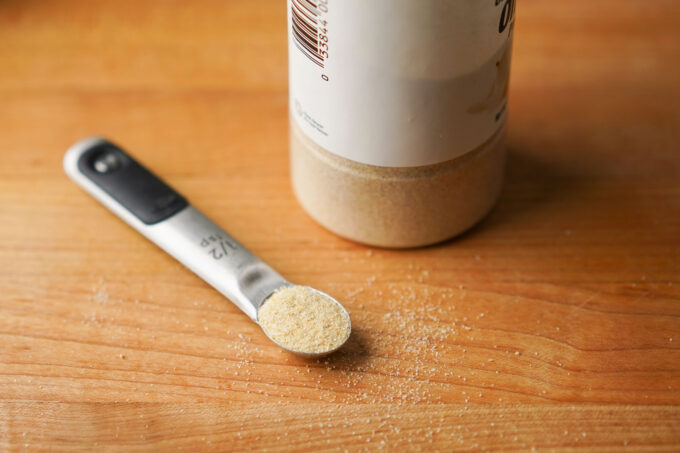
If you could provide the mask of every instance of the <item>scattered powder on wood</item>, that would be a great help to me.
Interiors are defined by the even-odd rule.
[[[334,300],[308,287],[300,286],[293,286],[279,289],[271,296],[267,300],[258,311],[258,321],[269,337],[281,346],[293,351],[305,353],[322,353],[334,350],[343,344],[349,336],[351,330],[349,317],[343,308]]]

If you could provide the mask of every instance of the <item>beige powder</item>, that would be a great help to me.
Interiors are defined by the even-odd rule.
[[[440,242],[463,232],[475,224],[491,209],[499,194],[502,184],[505,160],[505,129],[503,128],[480,147],[452,160],[434,165],[404,168],[380,167],[358,163],[335,155],[321,148],[304,135],[297,125],[291,122],[291,165],[293,188],[300,202],[312,217],[332,232],[361,243],[385,247],[416,247]]]
[[[321,354],[335,350],[343,344],[349,336],[351,328],[348,314],[336,301],[309,287],[301,286],[282,287],[266,300],[258,312],[258,321],[269,337],[280,345],[290,350],[307,354]]]

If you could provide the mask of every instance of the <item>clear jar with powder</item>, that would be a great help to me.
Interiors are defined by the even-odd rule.
[[[505,128],[515,0],[288,0],[291,168],[294,191],[303,207],[324,227],[351,240],[383,247],[415,247],[439,242],[459,234],[478,222],[493,206],[501,189],[505,157]]]

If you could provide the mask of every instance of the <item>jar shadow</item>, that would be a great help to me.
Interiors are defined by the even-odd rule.
[[[565,169],[552,162],[541,159],[540,153],[509,146],[504,183],[499,199],[487,216],[474,226],[459,236],[429,247],[436,248],[458,243],[506,226],[525,217],[530,213],[538,211],[549,205],[557,203],[574,193],[578,180]]]

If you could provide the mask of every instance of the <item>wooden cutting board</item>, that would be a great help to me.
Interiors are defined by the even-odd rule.
[[[680,4],[676,0],[520,1],[518,9],[511,92],[510,151],[506,184],[498,206],[480,225],[458,239],[434,247],[403,251],[372,249],[336,237],[314,223],[296,203],[288,181],[285,1],[4,1],[0,2],[0,450],[6,450],[289,450],[517,450],[680,451],[680,27]],[[60,159],[70,143],[91,134],[102,134],[119,142],[290,280],[322,289],[340,299],[350,311],[355,329],[347,348],[326,360],[306,362],[280,351],[234,306],[87,196],[63,175]]]

